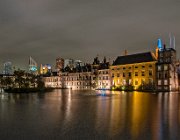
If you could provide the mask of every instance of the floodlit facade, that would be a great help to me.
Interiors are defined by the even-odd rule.
[[[42,78],[45,84],[45,87],[60,88],[62,88],[62,81],[60,76],[51,76],[49,77],[44,77]]]
[[[157,61],[155,56],[154,53],[150,52],[145,52],[147,53],[142,53],[129,55],[119,56],[115,61],[111,67],[110,65],[111,77],[111,83],[112,87],[121,87],[122,89],[127,86],[131,86],[136,90],[141,87],[154,86],[156,79],[156,63]]]
[[[71,73],[65,72],[61,74],[62,80],[62,86],[63,88],[67,88],[75,90],[82,90],[82,89],[84,90],[93,89],[93,85],[95,85],[96,79],[95,75],[93,74],[95,73],[89,72],[77,72]]]
[[[110,69],[101,69],[103,70],[98,70],[98,79],[97,77],[98,80],[97,89],[111,89],[111,78]]]

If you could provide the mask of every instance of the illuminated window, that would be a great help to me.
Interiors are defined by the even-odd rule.
[[[123,85],[126,85],[126,81],[127,80],[123,79]]]
[[[135,72],[135,76],[138,76],[138,72]]]
[[[164,65],[164,70],[168,70],[168,66],[166,65]]]
[[[142,72],[142,76],[145,76],[145,72],[143,70]]]
[[[135,80],[135,85],[138,85],[138,80]]]
[[[161,66],[158,66],[158,71],[161,71]]]
[[[149,76],[152,76],[152,70],[149,70]]]
[[[161,80],[158,80],[158,85],[161,85]]]
[[[166,80],[164,80],[164,85],[168,85],[168,81]]]

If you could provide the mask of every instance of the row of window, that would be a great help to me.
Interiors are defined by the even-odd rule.
[[[80,77],[66,77],[65,80],[70,81],[83,80],[95,80],[95,77],[91,76],[84,76]]]
[[[168,80],[158,80],[158,85],[168,85]]]
[[[164,70],[168,70],[168,65],[158,65],[158,71]]]
[[[45,79],[45,82],[56,82],[61,81],[59,77],[59,79],[57,78],[53,79],[55,78],[50,79],[52,78],[49,78]]]
[[[99,74],[109,74],[109,72],[107,71],[99,71]]]
[[[137,85],[141,84],[145,84],[145,79],[140,79],[142,80],[136,79],[135,78],[134,84]],[[127,79],[123,79],[122,82],[123,85],[129,84],[130,86],[132,83],[132,79],[126,80]],[[149,79],[148,83],[151,84],[153,84],[153,79]],[[120,80],[117,80],[117,83],[115,83],[113,80],[113,84],[119,84],[120,84]]]
[[[140,68],[145,68],[145,65],[141,65],[143,66],[134,66],[135,69]],[[123,67],[122,69],[124,70],[127,69],[131,69],[133,67]],[[111,69],[114,70],[120,70],[121,68],[115,68],[117,69],[113,68]],[[151,64],[147,67],[152,68],[152,64]]]
[[[102,86],[100,85],[104,86],[108,86],[108,83],[99,82],[99,86]]]
[[[109,80],[109,77],[107,76],[102,76],[104,77],[99,77],[99,80]]]
[[[133,76],[132,75],[132,73],[130,72],[128,73],[122,73],[122,76],[125,77],[126,77],[126,75],[129,77]],[[153,75],[152,70],[149,70],[149,71],[148,75],[151,76]],[[145,76],[145,71],[142,71],[140,75],[143,76]],[[135,72],[134,75],[135,76],[139,76],[139,72]],[[114,72],[113,74],[112,72],[112,77],[116,77],[115,76]],[[120,73],[116,73],[118,74],[116,76],[119,77],[120,77]]]
[[[66,85],[69,86],[77,86],[75,85],[79,86],[81,85],[85,86],[89,86],[91,84],[88,82],[67,82]]]

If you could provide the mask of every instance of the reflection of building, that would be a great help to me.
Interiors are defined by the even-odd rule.
[[[12,65],[12,63],[10,62],[5,62],[4,65],[3,74],[5,75],[9,75],[13,74]]]
[[[56,61],[56,67],[57,71],[61,71],[64,67],[64,59],[62,58],[57,58]]]
[[[32,73],[37,73],[37,63],[31,56],[29,59],[29,71]]]
[[[41,64],[40,70],[40,74],[44,74],[42,75],[47,74],[51,74],[52,70],[52,68],[50,64],[43,65]]]
[[[111,69],[112,85],[113,86],[119,87],[123,89],[123,87],[128,86],[133,86],[135,90],[141,86],[146,86],[144,85],[152,86],[155,82],[156,78],[155,76],[156,72],[155,70],[156,58],[154,54],[150,52],[145,52],[147,53],[142,53],[129,55],[121,56],[117,57],[117,58],[113,64],[110,68]]]

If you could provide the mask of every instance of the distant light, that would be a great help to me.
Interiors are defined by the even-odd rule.
[[[37,67],[33,66],[29,69],[32,71],[37,71]]]
[[[158,39],[157,44],[159,50],[162,50],[163,48],[162,44],[162,40],[160,39]]]

